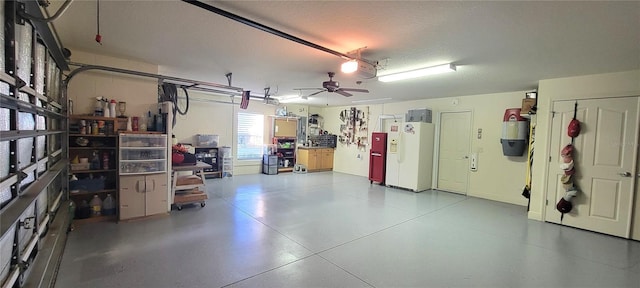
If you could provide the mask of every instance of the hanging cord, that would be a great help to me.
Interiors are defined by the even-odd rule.
[[[574,112],[573,119],[576,119],[577,115],[578,106],[578,102],[576,101],[574,105]],[[571,137],[571,144],[574,145],[574,143],[575,137]]]
[[[180,110],[180,107],[177,102],[178,102],[178,96],[176,92],[175,105],[176,109],[179,114],[180,112],[180,115],[186,115],[189,109],[189,95],[187,90],[185,86],[181,86],[181,88],[183,91],[185,95],[185,100],[186,104],[184,108],[184,111]]]
[[[96,19],[97,23],[97,32],[95,37],[95,41],[99,44],[102,45],[102,41],[101,43],[102,37],[100,33],[100,0],[97,0],[97,15]]]

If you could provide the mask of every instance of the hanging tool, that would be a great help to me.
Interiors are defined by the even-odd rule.
[[[95,41],[99,44],[102,45],[102,37],[100,33],[100,0],[97,0],[97,32],[95,37]]]

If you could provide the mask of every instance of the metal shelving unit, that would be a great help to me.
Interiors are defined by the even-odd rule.
[[[274,137],[273,142],[276,146],[276,154],[278,157],[278,172],[292,172],[296,162],[296,138],[290,137]]]
[[[218,147],[195,146],[195,154],[197,161],[201,161],[208,164],[212,166],[211,168],[204,169],[203,173],[205,178],[222,178],[222,173],[221,169],[220,164],[222,160],[220,156],[219,149]]]

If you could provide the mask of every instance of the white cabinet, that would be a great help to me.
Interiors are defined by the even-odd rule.
[[[167,171],[167,139],[165,134],[131,134],[125,133],[120,135],[119,142],[119,154],[120,176],[119,180],[120,198],[120,220],[123,220],[168,212],[168,197],[169,191]]]
[[[167,177],[163,172],[159,174],[141,175],[126,175],[120,177],[120,220],[124,220],[134,218],[153,215],[167,212],[168,202],[167,192],[168,188]]]

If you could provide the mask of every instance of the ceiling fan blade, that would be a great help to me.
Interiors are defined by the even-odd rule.
[[[366,89],[352,88],[340,88],[339,90],[354,92],[370,93],[368,92],[370,91]]]
[[[333,91],[346,97],[354,96],[353,95],[344,91],[344,89],[336,89],[338,90]]]
[[[322,91],[318,91],[311,94],[306,97],[308,97],[316,95],[326,91],[325,89],[320,90]]]

